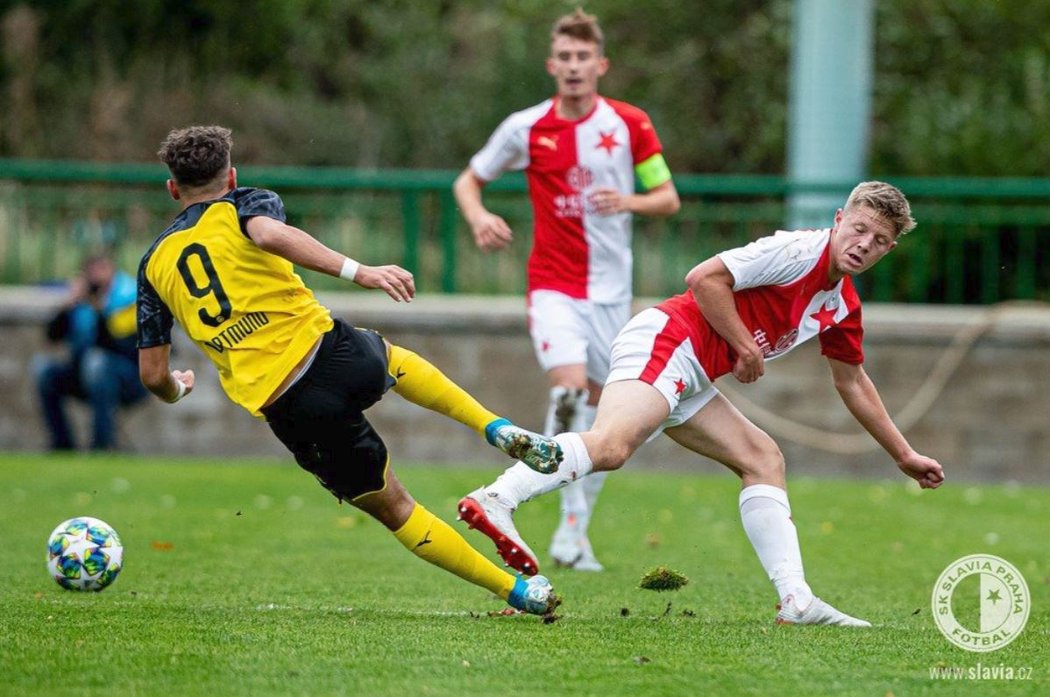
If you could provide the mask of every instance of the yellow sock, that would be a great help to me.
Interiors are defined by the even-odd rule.
[[[399,542],[417,556],[456,575],[465,580],[487,589],[502,598],[507,599],[516,582],[515,577],[499,568],[475,550],[450,526],[417,503],[406,523],[394,533]]]
[[[415,353],[391,344],[389,360],[389,372],[397,381],[393,389],[409,401],[452,418],[484,435],[488,424],[500,418],[486,408],[429,362]]]

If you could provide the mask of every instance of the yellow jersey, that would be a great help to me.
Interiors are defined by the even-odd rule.
[[[317,301],[288,260],[260,249],[246,234],[246,220],[259,215],[285,221],[284,206],[278,194],[264,189],[236,188],[221,198],[188,206],[158,238],[144,256],[139,266],[137,324],[139,349],[171,343],[171,329],[175,320],[217,367],[223,389],[231,399],[258,417],[260,408],[316,342],[318,338],[334,326],[329,311]]]

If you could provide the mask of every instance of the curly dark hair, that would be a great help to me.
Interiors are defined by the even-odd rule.
[[[176,184],[188,187],[200,187],[211,183],[224,173],[230,165],[230,155],[232,147],[231,131],[224,127],[213,125],[211,126],[193,126],[181,129],[172,130],[163,141],[157,155],[167,166]]]

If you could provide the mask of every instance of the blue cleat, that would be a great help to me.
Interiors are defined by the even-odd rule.
[[[546,615],[554,611],[558,604],[558,600],[548,579],[540,574],[526,579],[519,577],[516,581],[515,585],[507,600],[508,604],[517,609],[534,615]]]
[[[497,419],[487,425],[485,435],[488,442],[511,457],[523,462],[532,469],[542,474],[550,474],[556,472],[564,456],[560,445],[552,439],[516,426],[506,419]]]

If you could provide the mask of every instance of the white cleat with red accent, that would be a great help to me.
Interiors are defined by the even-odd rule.
[[[457,508],[460,520],[466,522],[469,528],[476,529],[487,536],[495,543],[499,554],[508,566],[526,575],[534,575],[538,573],[538,563],[535,555],[518,533],[514,525],[512,516],[514,509],[501,501],[497,495],[488,493],[483,486],[460,500]]]

